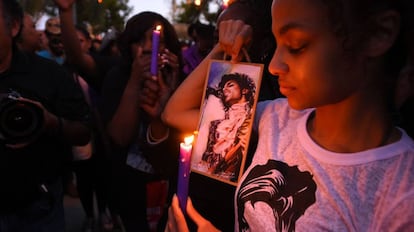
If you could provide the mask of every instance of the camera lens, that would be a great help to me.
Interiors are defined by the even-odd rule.
[[[43,120],[42,112],[39,107],[31,103],[26,102],[14,101],[10,101],[0,109],[0,132],[6,140],[17,142],[23,141],[34,135],[40,128],[42,124]]]

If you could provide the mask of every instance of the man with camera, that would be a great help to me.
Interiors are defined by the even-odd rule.
[[[62,191],[61,174],[65,162],[71,159],[71,146],[76,145],[85,145],[90,140],[89,109],[81,90],[66,71],[59,65],[36,55],[23,53],[17,49],[16,39],[21,30],[23,15],[22,9],[16,0],[0,0],[0,231],[64,231],[63,195]]]

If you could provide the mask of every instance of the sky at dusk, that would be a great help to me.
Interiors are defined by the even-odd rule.
[[[134,8],[128,17],[128,18],[131,17],[136,14],[143,11],[153,11],[158,13],[162,15],[166,18],[170,20],[170,16],[171,0],[129,0],[128,5]],[[48,16],[43,16],[37,23],[37,29],[44,29],[44,25],[46,20],[47,20]],[[177,4],[181,2],[181,0],[177,0]]]
[[[170,19],[170,16],[171,0],[129,0],[129,1],[128,5],[134,8],[133,9],[133,10],[129,16],[130,17],[140,12],[145,11],[153,11],[158,13],[162,15],[168,19]],[[177,0],[177,4],[182,1],[178,0]]]

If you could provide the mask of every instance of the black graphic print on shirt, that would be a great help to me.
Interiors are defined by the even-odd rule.
[[[306,209],[315,202],[316,183],[314,182],[313,177],[309,172],[300,172],[296,165],[292,167],[282,162],[273,160],[269,160],[265,165],[258,165],[252,168],[241,185],[237,195],[239,231],[246,231],[253,225],[249,225],[249,217],[246,217],[245,213],[246,207],[257,212],[253,217],[266,217],[266,223],[276,231],[294,231],[296,222],[299,217],[304,214]],[[274,219],[267,213],[263,215],[266,212],[272,212]]]

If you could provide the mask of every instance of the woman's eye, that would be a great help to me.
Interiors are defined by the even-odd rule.
[[[296,46],[290,46],[288,47],[288,51],[292,54],[298,54],[302,52],[306,47],[306,44],[302,44],[304,45]]]

